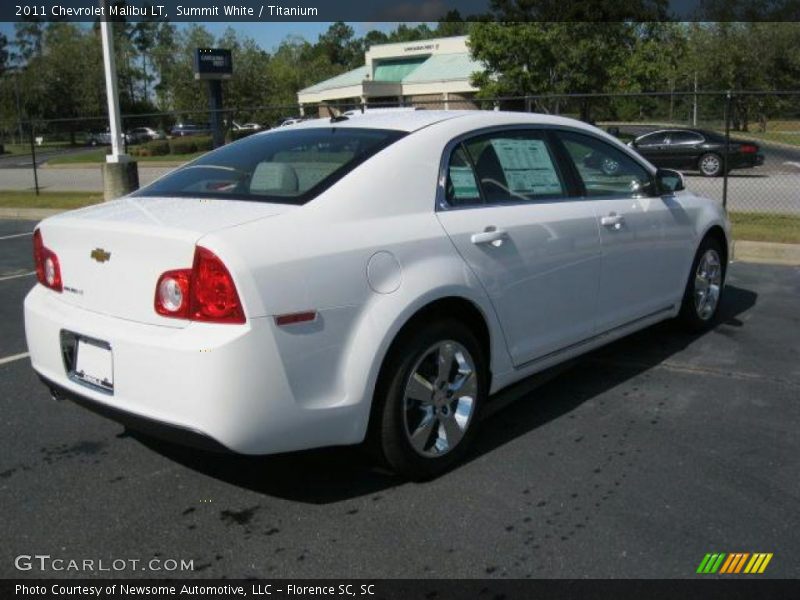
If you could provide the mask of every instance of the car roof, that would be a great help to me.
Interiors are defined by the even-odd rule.
[[[652,134],[677,132],[684,133],[692,133],[711,138],[716,138],[720,137],[720,134],[707,130],[697,128],[675,127],[670,128],[660,128],[640,134],[636,139],[638,139]]]
[[[310,119],[294,125],[293,128],[325,128],[333,126],[344,128],[366,128],[385,129],[412,132],[437,123],[456,119],[463,120],[465,128],[474,129],[496,125],[513,124],[562,125],[583,128],[594,131],[598,130],[585,123],[572,119],[544,114],[503,111],[471,110],[415,110],[417,111],[375,112],[368,112],[349,115],[344,119],[333,121],[329,118]]]

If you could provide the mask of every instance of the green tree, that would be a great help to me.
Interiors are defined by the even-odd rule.
[[[331,64],[339,66],[349,70],[359,66],[363,61],[363,47],[360,41],[355,38],[354,29],[342,22],[336,22],[330,26],[326,32],[320,35],[315,48],[325,54]]]
[[[473,82],[479,89],[479,97],[523,96],[541,94],[575,94],[611,91],[619,87],[613,76],[616,66],[625,63],[636,41],[634,26],[628,23],[598,23],[586,22],[564,23],[508,23],[486,22],[473,25],[469,43],[472,55],[484,64],[485,68],[473,75]],[[586,98],[580,102],[581,119],[590,120],[590,102]],[[547,104],[540,103],[538,108],[547,110]]]
[[[0,77],[4,74],[8,66],[10,58],[10,53],[8,49],[8,39],[4,34],[0,33]]]
[[[142,98],[145,103],[150,101],[149,86],[154,81],[154,76],[151,69],[148,68],[149,58],[155,44],[160,22],[159,17],[148,16],[134,24],[132,34],[132,41],[138,53],[141,60],[141,72]],[[153,3],[145,3],[143,7],[149,11]]]

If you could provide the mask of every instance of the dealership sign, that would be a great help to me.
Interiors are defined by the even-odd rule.
[[[231,51],[227,49],[198,48],[195,52],[195,58],[194,67],[195,79],[229,79],[232,75],[232,58]]]

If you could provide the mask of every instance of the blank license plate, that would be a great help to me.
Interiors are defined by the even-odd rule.
[[[77,353],[74,371],[74,375],[80,379],[92,385],[97,386],[109,391],[113,391],[113,364],[112,353],[109,348],[78,338]]]

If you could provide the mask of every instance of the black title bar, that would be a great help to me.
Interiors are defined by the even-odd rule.
[[[131,22],[146,20],[168,20],[172,22],[291,22],[302,21],[423,22],[443,20],[473,20],[609,22],[614,21],[648,22],[653,21],[800,21],[800,0],[563,0],[540,0],[533,2],[514,0],[493,3],[488,0],[289,0],[284,3],[276,0],[4,0],[0,4],[0,21],[13,22],[28,20],[63,20],[85,22],[100,20],[123,20]]]
[[[731,578],[698,576],[694,579],[672,580],[452,580],[439,579],[425,580],[122,580],[99,579],[51,580],[46,579],[4,580],[0,581],[0,599],[42,598],[47,599],[85,599],[120,600],[132,598],[154,598],[165,600],[176,598],[203,600],[246,598],[258,600],[293,600],[313,598],[344,600],[456,600],[529,599],[544,598],[550,600],[613,599],[660,600],[665,599],[743,600],[753,598],[777,600],[800,597],[800,581],[737,577]]]

